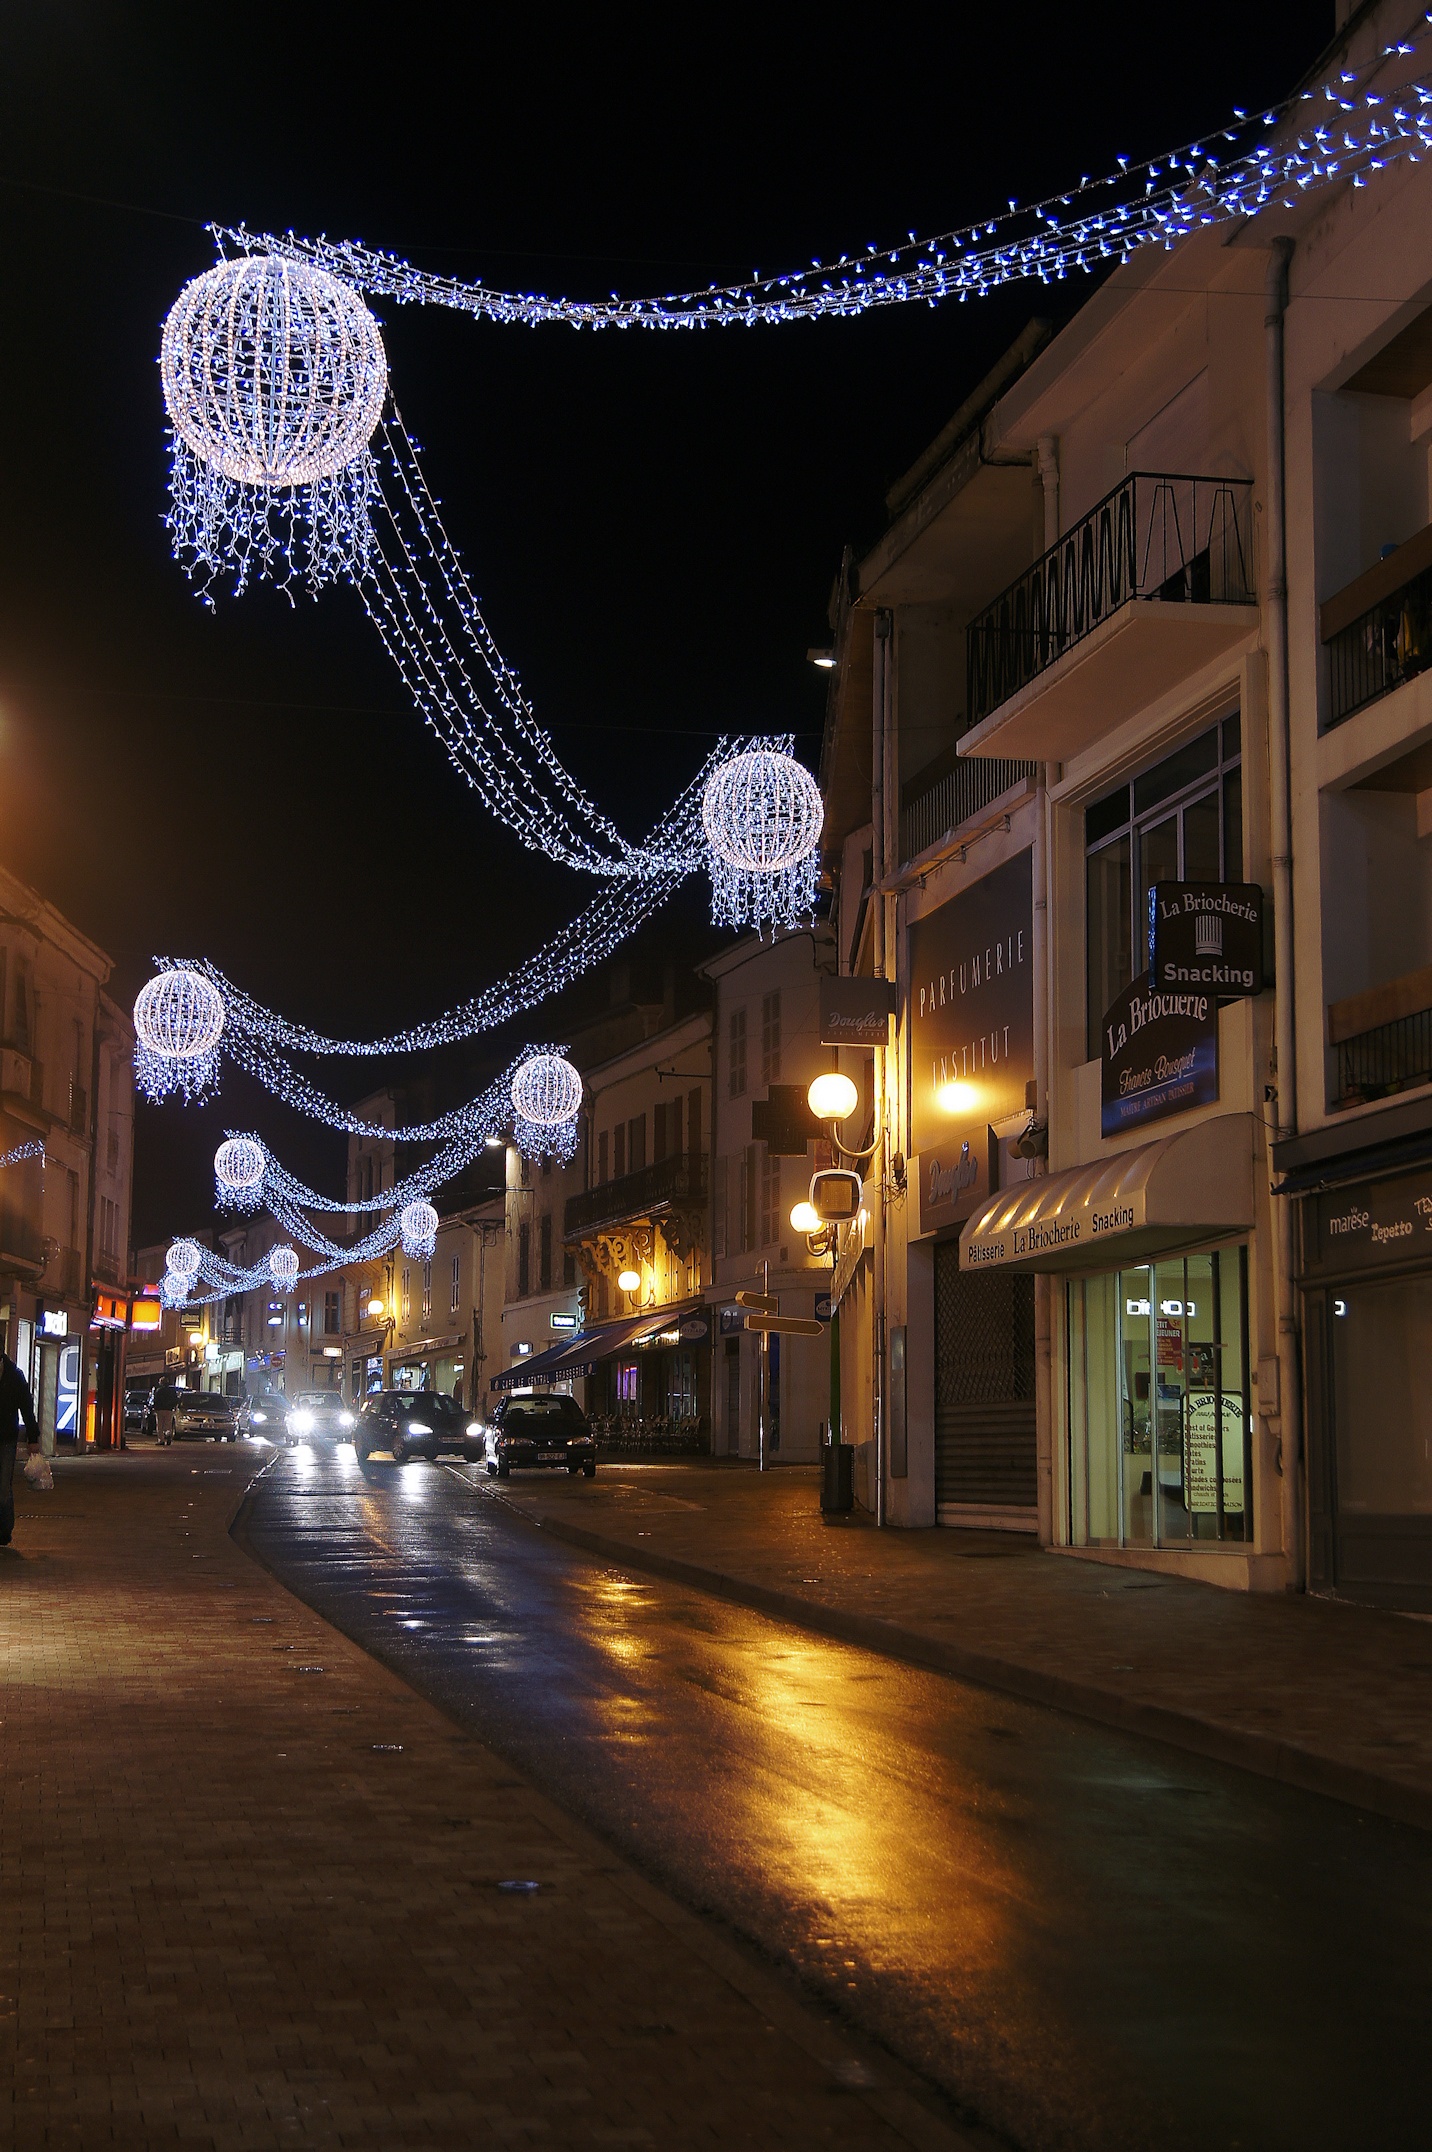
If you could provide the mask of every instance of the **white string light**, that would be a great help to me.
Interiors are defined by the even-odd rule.
[[[816,780],[791,754],[759,747],[721,762],[709,777],[703,794],[702,823],[710,849],[714,921],[735,926],[790,926],[811,914],[815,900],[823,806]]]
[[[223,262],[185,286],[164,322],[160,378],[173,436],[168,524],[177,557],[201,589],[231,570],[237,594],[254,574],[287,583],[297,570],[313,589],[361,569],[373,549],[370,507],[377,485],[368,446],[381,414],[387,383],[386,359],[377,323],[350,285],[311,265],[270,254]]]
[[[45,1158],[45,1148],[43,1142],[37,1139],[25,1142],[0,1155],[0,1170],[38,1156],[43,1165]]]

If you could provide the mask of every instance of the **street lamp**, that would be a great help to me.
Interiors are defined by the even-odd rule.
[[[641,1283],[640,1273],[632,1269],[625,1269],[618,1274],[617,1282],[619,1289],[626,1293],[630,1294],[639,1290]]]
[[[854,1111],[858,1101],[858,1090],[851,1077],[839,1072],[829,1072],[816,1077],[808,1088],[808,1103],[813,1114],[820,1120],[843,1121]]]

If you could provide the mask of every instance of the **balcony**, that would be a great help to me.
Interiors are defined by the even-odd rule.
[[[1320,632],[1329,657],[1329,695],[1325,729],[1330,729],[1432,665],[1432,530],[1429,526],[1320,607]]]
[[[1007,794],[1039,777],[1038,763],[996,757],[952,758],[953,764],[922,782],[922,774],[903,790],[899,829],[899,858],[903,866],[973,822]]]
[[[1382,1098],[1432,1081],[1432,967],[1426,967],[1328,1006],[1328,1041],[1336,1056],[1336,1080],[1331,1106],[1338,1109]]]
[[[564,1238],[569,1241],[580,1239],[584,1234],[638,1218],[652,1218],[670,1210],[704,1202],[707,1195],[707,1164],[705,1155],[682,1153],[595,1186],[566,1200],[564,1216]]]
[[[967,633],[967,705],[971,726],[961,743],[962,753],[1067,760],[1244,639],[1258,624],[1252,553],[1252,481],[1141,473],[1131,474],[969,625]]]

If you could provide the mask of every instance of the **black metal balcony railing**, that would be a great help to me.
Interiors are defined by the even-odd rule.
[[[977,723],[1036,678],[1114,612],[1134,597],[1191,604],[1253,604],[1252,481],[1136,472],[1127,477],[969,625],[967,637],[967,704],[970,723]]]
[[[1423,570],[1329,639],[1329,725],[1334,725],[1432,665],[1432,570]]]
[[[900,859],[903,865],[971,820],[1013,787],[1038,774],[1038,763],[1007,758],[968,757],[938,777],[902,809],[900,820]]]
[[[1349,1037],[1336,1045],[1337,1069],[1334,1107],[1341,1107],[1374,1099],[1432,1080],[1432,1008],[1398,1018]]]
[[[704,1201],[707,1193],[706,1155],[682,1153],[600,1184],[566,1200],[563,1231],[569,1240],[599,1226],[648,1215],[679,1204]]]

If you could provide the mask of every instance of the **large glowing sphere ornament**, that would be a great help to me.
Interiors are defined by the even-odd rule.
[[[258,1202],[266,1167],[266,1153],[257,1138],[241,1135],[228,1137],[216,1150],[214,1161],[216,1199],[219,1204],[241,1209],[253,1209]]]
[[[203,1251],[197,1243],[190,1239],[179,1239],[170,1245],[166,1253],[166,1267],[169,1272],[182,1277],[192,1278],[200,1268]]]
[[[400,1235],[403,1253],[413,1259],[430,1260],[434,1252],[436,1231],[439,1223],[437,1210],[429,1201],[418,1199],[405,1206],[400,1215]]]
[[[552,1155],[569,1159],[575,1148],[577,1121],[584,1090],[579,1072],[560,1054],[536,1051],[525,1058],[511,1077],[510,1094],[515,1116],[514,1141],[525,1157]]]
[[[701,810],[713,883],[713,920],[735,926],[791,926],[812,913],[815,899],[823,805],[814,778],[791,754],[761,747],[744,752],[720,764],[707,782]]]
[[[279,1245],[270,1252],[269,1262],[270,1275],[275,1286],[284,1293],[291,1292],[297,1280],[299,1268],[299,1256],[291,1246]]]
[[[373,551],[370,505],[378,484],[369,445],[381,416],[387,388],[387,364],[378,324],[356,293],[325,270],[277,256],[256,255],[223,262],[184,287],[165,321],[160,356],[162,389],[173,436],[169,527],[176,557],[202,588],[232,569],[236,594],[255,575],[286,584],[298,576],[314,588],[361,570]]]
[[[176,1089],[187,1099],[201,1097],[217,1076],[217,1049],[225,1024],[224,1001],[216,985],[201,971],[175,966],[156,975],[141,990],[132,1011],[136,1035],[135,1062],[137,1080],[146,1094],[156,1101]]]

